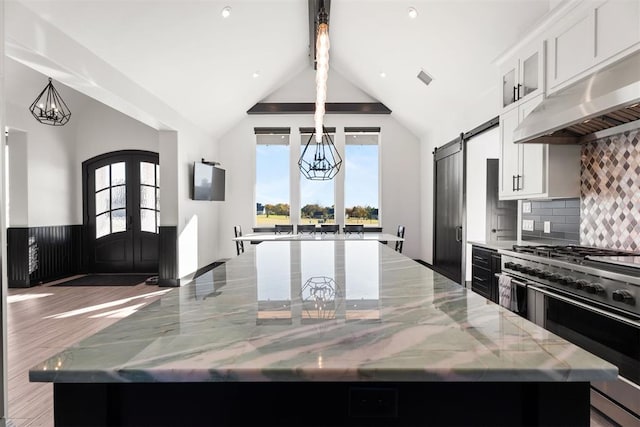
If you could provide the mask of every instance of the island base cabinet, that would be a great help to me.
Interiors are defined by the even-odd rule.
[[[475,425],[508,426],[540,425],[551,426],[589,426],[589,382],[329,382],[214,382],[210,383],[106,383],[98,384],[76,383],[54,383],[54,414],[56,426],[248,426],[401,426],[432,425],[446,426]]]

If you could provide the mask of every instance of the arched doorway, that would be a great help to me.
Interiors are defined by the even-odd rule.
[[[159,157],[157,153],[135,150],[124,150],[101,155],[83,162],[83,219],[85,234],[84,264],[90,273],[158,273],[159,185]]]

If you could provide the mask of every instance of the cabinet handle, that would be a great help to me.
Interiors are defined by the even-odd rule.
[[[473,279],[478,281],[480,282],[484,282],[487,280],[476,276],[473,276]]]
[[[517,190],[519,191],[523,189],[521,186],[520,181],[521,177],[522,178],[524,177],[521,175],[517,175],[516,191]]]
[[[512,177],[512,191],[516,191],[516,177],[514,174]]]
[[[518,97],[518,90],[517,86],[514,86],[513,89],[513,100],[514,102],[518,100],[517,95]]]
[[[520,90],[521,86],[522,88],[522,84],[519,84],[516,86],[517,98],[516,100],[520,100],[521,99]]]
[[[476,260],[482,261],[486,262],[484,258],[480,256],[475,255],[472,257]]]

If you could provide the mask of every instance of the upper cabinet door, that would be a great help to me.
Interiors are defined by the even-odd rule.
[[[553,87],[575,76],[590,67],[593,63],[595,52],[595,42],[593,34],[594,19],[590,9],[581,9],[572,14],[552,31],[548,40],[549,60],[548,86]]]
[[[543,93],[544,89],[544,41],[539,41],[519,50],[517,54],[500,68],[501,72],[501,111],[505,112],[525,101],[538,95]]]
[[[518,67],[518,61],[512,61],[501,69],[501,89],[502,93],[501,102],[501,108],[506,109],[517,101],[517,88],[519,72]]]
[[[640,1],[636,0],[606,0],[597,5],[594,10],[595,28],[595,57],[598,62],[605,60],[640,42]]]
[[[547,96],[595,72],[640,49],[640,0],[586,0],[577,4],[577,6],[555,24],[547,33]]]

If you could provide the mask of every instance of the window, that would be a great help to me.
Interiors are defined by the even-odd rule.
[[[379,133],[356,132],[356,133],[345,133],[345,218],[346,224],[363,224],[367,226],[380,226],[379,215],[379,160],[378,147]]]
[[[306,179],[302,175],[300,178],[300,200],[301,212],[300,210],[301,223],[305,224],[330,223],[335,223],[335,200],[334,192],[335,180],[319,181]],[[301,133],[301,151],[305,147],[310,137],[315,137],[310,133]],[[335,139],[335,134],[330,136]]]
[[[256,128],[256,225],[259,226],[290,223],[290,215],[289,194],[290,190],[289,177],[290,165],[289,142],[289,131],[266,130],[262,133]]]
[[[113,233],[126,231],[126,181],[125,162],[119,162],[101,167],[95,170],[95,201],[96,223],[96,239]]]
[[[159,233],[160,212],[159,199],[159,165],[147,162],[140,162],[140,217],[141,231]]]

